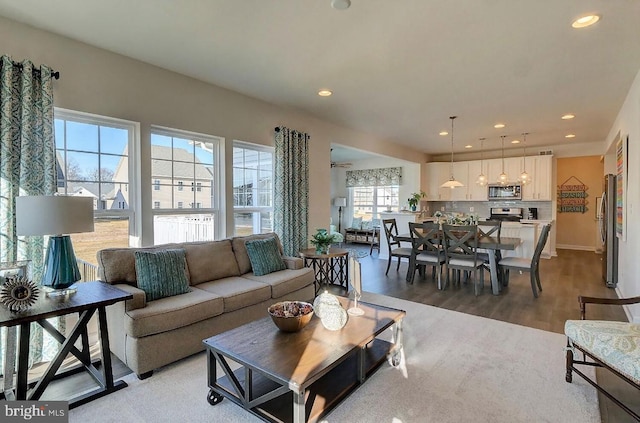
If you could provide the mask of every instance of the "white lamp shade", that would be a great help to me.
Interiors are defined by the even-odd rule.
[[[344,197],[336,197],[333,202],[333,205],[337,207],[345,207],[347,199]]]
[[[94,231],[93,202],[92,197],[72,196],[18,196],[16,200],[16,217],[17,235],[24,236],[59,235],[75,233],[90,232]]]

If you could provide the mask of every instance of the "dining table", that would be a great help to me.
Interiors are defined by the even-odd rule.
[[[494,235],[479,235],[477,248],[486,250],[489,258],[489,267],[491,279],[492,295],[499,295],[502,285],[498,273],[498,266],[497,253],[502,250],[515,250],[522,242],[521,238],[513,237],[505,237]],[[412,242],[410,233],[403,233],[396,236],[396,240],[403,242]]]

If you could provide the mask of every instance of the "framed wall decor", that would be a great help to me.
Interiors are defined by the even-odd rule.
[[[626,201],[626,185],[627,161],[628,135],[626,136],[620,136],[616,143],[616,236],[623,241],[626,241],[626,221],[626,211],[625,207]]]

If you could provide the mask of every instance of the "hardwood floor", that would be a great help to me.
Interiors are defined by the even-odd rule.
[[[485,287],[482,293],[476,298],[471,283],[441,291],[437,289],[429,271],[424,279],[417,275],[412,286],[405,281],[407,266],[406,260],[400,266],[400,270],[396,272],[396,258],[392,264],[388,276],[384,276],[387,260],[378,260],[376,251],[369,255],[369,245],[345,243],[342,247],[357,250],[361,255],[363,289],[367,291],[391,296],[447,309],[564,334],[564,322],[568,319],[579,319],[578,295],[598,296],[616,298],[615,291],[606,287],[601,280],[601,255],[583,251],[559,250],[558,257],[541,260],[540,272],[543,290],[537,300],[533,297],[529,281],[529,275],[512,272],[509,285],[498,297],[491,294],[488,274],[485,274]],[[61,399],[93,387],[93,380],[86,374],[78,374],[52,383],[46,393],[47,399]],[[636,411],[640,411],[640,400],[636,391],[614,377],[610,377],[605,371],[598,371],[599,383],[605,383],[609,389],[622,399],[636,406]],[[635,421],[606,398],[599,396],[603,423],[622,423]],[[628,320],[621,306],[594,306],[587,309],[587,316],[592,319],[615,320]],[[116,379],[131,371],[114,356],[114,371]],[[564,379],[564,373],[556,376]]]

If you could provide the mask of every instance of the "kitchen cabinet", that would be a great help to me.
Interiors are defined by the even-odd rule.
[[[468,162],[453,162],[453,174],[456,180],[460,182],[464,185],[463,187],[453,188],[448,188],[450,191],[450,201],[465,201],[469,200],[468,196],[469,182],[468,183],[469,175],[469,169]]]
[[[468,161],[468,175],[467,196],[467,200],[474,201],[487,201],[488,190],[487,185],[481,186],[476,183],[477,177],[482,173],[486,176],[488,171],[486,161]]]
[[[541,233],[543,226],[547,224],[551,224],[551,229],[546,243],[542,251],[541,256],[543,258],[551,258],[554,253],[555,249],[555,233],[554,235],[555,228],[554,221],[548,220],[521,220],[521,223],[526,224],[530,224],[535,225],[536,229],[535,232],[534,245],[537,245],[538,239]]]
[[[428,179],[428,183],[426,199],[429,201],[449,201],[451,197],[451,188],[441,188],[442,184],[450,178],[450,162],[432,162],[426,164]]]
[[[500,233],[501,237],[513,237],[520,238],[522,242],[515,250],[502,250],[502,257],[517,257],[531,259],[535,251],[536,233],[537,224],[526,224],[515,222],[502,222]]]
[[[552,201],[552,156],[532,156],[526,158],[526,169],[530,176],[532,181],[528,184],[523,186],[523,201]]]

